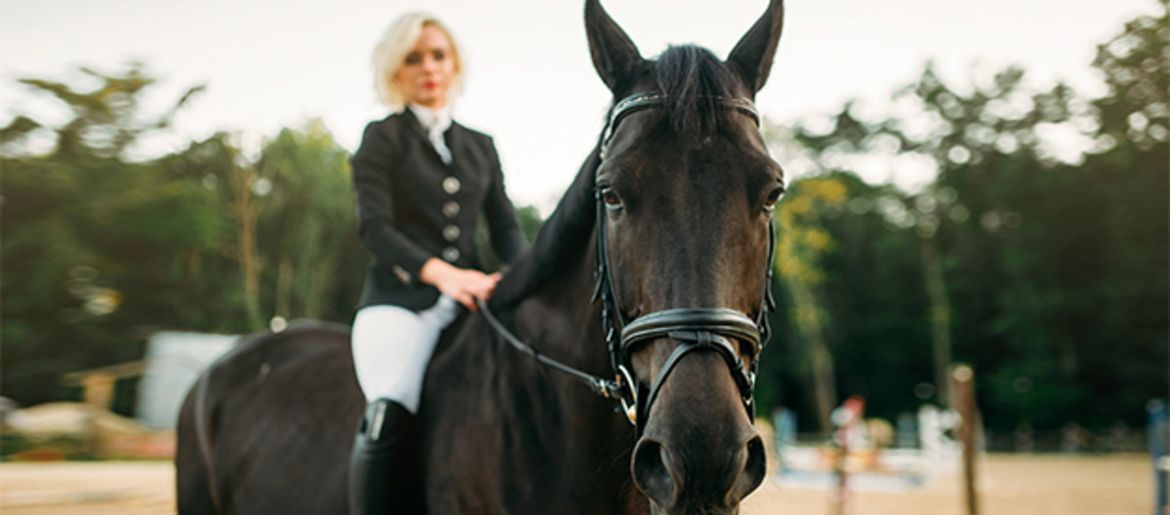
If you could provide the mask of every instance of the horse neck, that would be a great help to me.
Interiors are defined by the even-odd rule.
[[[593,374],[609,374],[608,354],[600,321],[600,305],[591,300],[594,283],[592,264],[595,260],[595,244],[591,243],[574,263],[566,264],[562,269],[567,272],[549,281],[517,307],[515,318],[517,326],[540,351],[568,364]]]
[[[543,440],[551,453],[533,459],[548,459],[556,470],[604,471],[604,481],[593,476],[597,495],[610,497],[610,503],[596,509],[607,512],[642,512],[645,504],[631,486],[628,465],[634,439],[631,427],[620,415],[615,414],[613,401],[601,398],[588,387],[559,372],[543,367],[526,355],[509,349],[507,357],[513,380],[543,419],[518,421],[517,428],[525,438]],[[612,375],[600,317],[600,306],[590,300],[594,284],[595,244],[591,241],[584,252],[561,269],[567,271],[548,282],[516,307],[514,323],[520,337],[534,345],[543,354],[588,373],[608,378]]]

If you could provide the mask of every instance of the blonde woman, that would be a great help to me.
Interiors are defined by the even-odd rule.
[[[524,240],[505,190],[496,150],[490,137],[452,121],[450,104],[462,87],[462,55],[450,31],[435,17],[418,13],[405,15],[392,22],[372,54],[376,88],[383,102],[395,112],[367,126],[352,164],[361,239],[373,255],[359,309],[354,320],[351,340],[356,376],[368,403],[354,444],[349,481],[351,514],[414,512],[420,503],[407,486],[418,473],[404,461],[419,404],[423,377],[439,335],[463,308],[475,311],[474,299],[490,296],[500,275],[482,273],[474,241],[477,218],[482,214],[490,230],[493,249],[502,261],[510,262],[523,250]]]

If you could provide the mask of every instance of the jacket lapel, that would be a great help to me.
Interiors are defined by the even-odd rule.
[[[401,113],[404,119],[405,124],[413,136],[419,140],[426,149],[425,151],[441,166],[448,168],[455,168],[443,162],[441,157],[431,142],[427,133],[426,129],[422,127],[421,123],[409,108],[404,108]],[[451,129],[448,129],[446,136],[448,147],[452,152],[452,158],[453,164],[458,162],[458,154],[452,146],[450,139]],[[455,128],[456,124],[452,123],[451,128]]]
[[[422,127],[421,123],[411,110],[408,108],[403,108],[400,114],[403,117],[405,124],[413,134],[422,140],[429,142],[426,130]]]

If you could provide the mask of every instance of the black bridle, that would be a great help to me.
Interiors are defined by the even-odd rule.
[[[713,350],[721,356],[730,368],[749,418],[754,419],[753,395],[759,356],[770,335],[767,312],[775,307],[771,291],[772,265],[775,241],[772,223],[768,225],[768,248],[765,263],[765,293],[755,320],[738,310],[723,308],[677,308],[652,312],[627,321],[623,314],[613,286],[609,260],[606,208],[601,189],[595,186],[597,250],[596,282],[592,300],[601,302],[603,330],[606,338],[614,380],[609,380],[586,373],[540,354],[535,348],[512,335],[494,316],[482,301],[477,302],[490,325],[515,347],[545,365],[567,374],[585,383],[602,397],[617,400],[638,433],[642,432],[651,407],[671,371],[686,354],[701,350]],[[679,342],[661,367],[648,389],[641,388],[633,373],[629,354],[635,346],[660,338],[669,338]],[[604,161],[616,129],[622,119],[631,113],[663,105],[668,98],[655,93],[638,93],[619,101],[611,111],[601,138],[599,157]],[[751,101],[741,98],[716,97],[710,100],[752,117],[758,128],[761,119]],[[751,365],[746,367],[734,343],[745,344]]]

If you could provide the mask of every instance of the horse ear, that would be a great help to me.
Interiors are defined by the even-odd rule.
[[[599,75],[611,92],[615,92],[623,81],[630,78],[634,71],[639,68],[643,60],[636,46],[625,32],[602,7],[599,0],[586,0],[585,13],[585,24],[592,60]]]
[[[771,0],[768,9],[741,39],[730,53],[727,61],[740,75],[753,94],[762,89],[768,78],[782,30],[784,9],[782,0]]]

